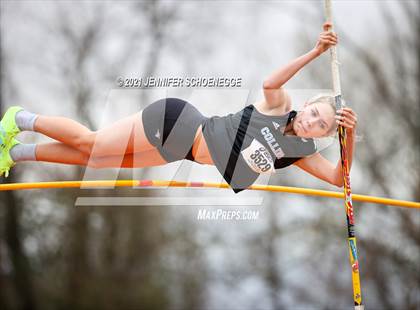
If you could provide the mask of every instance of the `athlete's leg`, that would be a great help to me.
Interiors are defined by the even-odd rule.
[[[135,168],[156,166],[166,164],[166,161],[161,156],[158,150],[154,149],[144,152],[132,154],[119,155],[95,157],[80,151],[60,142],[56,142],[52,143],[45,143],[36,145],[35,155],[37,161],[57,163],[73,165],[88,166],[94,168]]]
[[[132,115],[122,119],[104,128],[97,131],[92,131],[79,123],[71,119],[63,117],[38,116],[34,125],[34,130],[77,149],[86,154],[91,154],[96,157],[103,156],[129,154],[136,152],[144,152],[156,148],[150,144],[145,135],[142,120],[141,111]]]
[[[97,157],[126,154],[139,153],[155,150],[155,146],[150,143],[146,136],[142,119],[142,111],[141,111],[111,124],[104,128],[97,131],[92,135],[85,136],[81,141],[81,145],[86,149],[90,149],[93,156]]]
[[[34,131],[41,133],[53,139],[73,147],[79,149],[78,147],[80,144],[80,138],[87,135],[91,135],[93,133],[90,129],[76,121],[69,118],[57,116],[52,116],[38,115],[34,123]]]
[[[63,143],[57,142],[47,143],[37,144],[35,150],[35,160],[37,161],[75,165],[86,166],[89,160],[89,155],[78,150],[70,146]]]
[[[91,158],[88,164],[89,167],[98,168],[140,168],[157,166],[166,164],[167,163],[160,155],[159,151],[155,149],[140,153],[124,154],[121,161],[121,155],[114,155],[101,157],[97,157]]]

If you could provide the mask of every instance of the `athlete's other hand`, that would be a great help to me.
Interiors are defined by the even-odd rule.
[[[356,114],[351,108],[347,107],[343,107],[343,108],[337,111],[337,115],[335,116],[337,124],[342,126],[346,128],[347,132],[354,133],[356,129],[357,123],[357,116]]]
[[[318,40],[314,49],[320,54],[321,54],[328,50],[331,46],[335,46],[338,42],[338,38],[337,34],[329,30],[332,26],[332,22],[327,22],[323,24],[323,29],[324,31],[320,33]]]

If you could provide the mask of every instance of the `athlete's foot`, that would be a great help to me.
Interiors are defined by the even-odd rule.
[[[23,110],[23,108],[18,106],[12,106],[7,110],[2,119],[0,122],[0,137],[1,143],[6,145],[6,144],[10,143],[15,136],[22,131],[19,128],[16,123],[16,115],[19,111]]]
[[[0,176],[4,176],[3,175],[7,178],[9,174],[10,169],[16,164],[13,160],[10,155],[10,150],[16,145],[21,143],[17,140],[13,138],[10,142],[7,142],[2,138],[5,137],[0,134]]]

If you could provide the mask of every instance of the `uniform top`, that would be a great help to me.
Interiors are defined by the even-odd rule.
[[[296,136],[284,135],[284,130],[297,114],[294,110],[280,116],[271,116],[260,113],[252,104],[234,114],[229,114],[223,117],[215,116],[207,119],[204,125],[203,132],[209,151],[215,166],[235,192],[243,190],[253,184],[261,173],[274,173],[276,169],[287,167],[303,157],[313,154],[317,151],[313,139],[306,139]]]

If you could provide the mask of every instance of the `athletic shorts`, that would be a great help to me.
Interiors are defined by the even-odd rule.
[[[168,162],[172,162],[184,159],[194,161],[192,153],[192,148],[196,132],[199,126],[204,124],[207,118],[202,115],[196,108],[186,101],[176,98],[165,98],[156,101],[146,107],[142,113],[142,118],[144,130],[147,138],[150,143],[157,148],[163,159]]]

